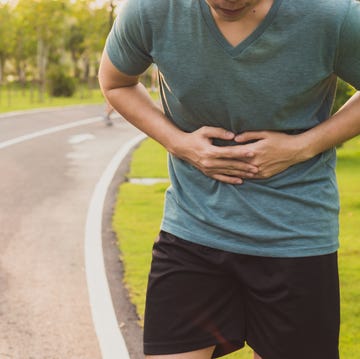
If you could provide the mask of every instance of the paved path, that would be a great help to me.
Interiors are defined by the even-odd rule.
[[[103,288],[102,277],[91,271],[85,257],[95,253],[93,249],[86,248],[88,240],[85,236],[86,231],[92,230],[95,217],[89,220],[88,210],[99,182],[103,181],[102,186],[111,184],[111,197],[115,192],[117,185],[109,176],[109,164],[116,154],[121,157],[126,153],[119,153],[124,145],[130,149],[128,142],[138,136],[139,132],[120,118],[115,119],[115,125],[107,128],[100,118],[104,107],[96,105],[14,114],[10,116],[0,115],[0,337],[0,359],[116,359],[102,346],[112,334],[104,335],[104,326],[94,314],[101,312],[95,298],[102,298],[102,293],[90,293],[90,303],[87,282],[87,277],[94,287]],[[113,243],[104,245],[105,253],[115,267],[118,263]],[[114,241],[109,225],[111,211],[108,207],[104,213],[106,228],[101,231]],[[120,269],[116,269],[118,273],[113,274],[113,267],[107,267],[111,279],[119,281]],[[134,353],[131,358],[140,357],[136,347],[141,343],[129,343]],[[127,165],[123,163],[122,173],[114,172],[116,181],[120,181]],[[112,315],[107,307],[103,316]],[[107,179],[101,178],[107,170]],[[121,309],[116,307],[118,317]],[[101,208],[94,211],[101,214]]]

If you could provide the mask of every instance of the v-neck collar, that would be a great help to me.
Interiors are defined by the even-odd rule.
[[[274,1],[269,11],[265,17],[254,31],[247,37],[236,46],[231,45],[224,36],[221,32],[216,23],[214,19],[209,6],[206,2],[206,0],[200,0],[201,8],[204,19],[211,32],[215,38],[225,50],[228,53],[232,56],[237,56],[259,37],[266,29],[274,19],[281,4],[282,0],[274,0]]]

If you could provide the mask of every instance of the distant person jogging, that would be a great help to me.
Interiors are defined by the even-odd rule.
[[[108,126],[112,126],[113,124],[111,117],[111,115],[114,111],[114,108],[107,102],[106,101],[105,107],[105,111],[103,117],[104,121],[107,127]]]
[[[166,193],[164,213],[159,236],[155,243],[147,293],[144,333],[144,351],[147,358],[172,359],[205,359],[221,356],[244,347],[245,342],[255,350],[254,358],[271,359],[338,359],[339,313],[339,289],[337,264],[339,203],[335,172],[335,146],[360,133],[360,95],[358,91],[334,116],[330,115],[338,76],[360,90],[360,2],[351,0],[128,0],[122,9],[107,40],[99,75],[102,90],[112,106],[130,122],[163,145],[169,153],[169,171],[171,184]],[[157,108],[139,81],[139,77],[154,62],[159,69],[160,88],[164,112]]]

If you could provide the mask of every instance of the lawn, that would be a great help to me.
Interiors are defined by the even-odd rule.
[[[12,87],[0,86],[0,113],[7,112],[40,108],[72,105],[81,104],[88,104],[103,103],[104,99],[99,88],[90,90],[85,86],[80,86],[72,97],[51,97],[47,94],[45,94],[44,100],[40,101],[38,90],[36,88],[32,89],[28,88],[23,89],[18,86],[10,86]]]
[[[23,110],[52,107],[58,107],[82,104],[80,105],[89,104],[101,104],[105,101],[100,89],[98,87],[90,89],[85,85],[79,85],[76,91],[72,97],[52,97],[45,93],[43,100],[40,100],[39,92],[37,87],[30,87],[22,88],[17,85],[5,86],[0,86],[0,113]],[[154,100],[158,100],[158,93],[149,91],[150,94]]]
[[[341,199],[341,211],[340,220],[341,226],[339,260],[342,297],[342,321],[340,350],[342,359],[351,359],[360,357],[360,265],[359,257],[360,251],[359,231],[360,203],[360,136],[342,146],[338,151],[338,165],[337,170]],[[136,306],[141,322],[143,318],[145,292],[148,272],[150,264],[152,243],[158,232],[161,219],[164,193],[169,183],[159,183],[152,185],[142,185],[125,182],[120,187],[113,219],[113,227],[117,234],[119,244],[125,269],[124,281],[129,291],[131,299]],[[134,154],[130,172],[127,178],[167,178],[166,159],[166,151],[152,140],[146,140]],[[250,350],[246,349],[224,357],[230,359],[251,359]]]

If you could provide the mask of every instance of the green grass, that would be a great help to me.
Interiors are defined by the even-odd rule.
[[[167,178],[168,176],[167,168],[166,153],[165,149],[154,141],[150,140],[143,141],[139,150],[135,152],[135,155],[132,162],[130,171],[129,178]]]
[[[84,85],[78,86],[78,87],[75,93],[72,97],[51,97],[46,93],[43,101],[40,101],[38,89],[36,87],[32,90],[28,88],[23,89],[18,86],[12,85],[14,86],[0,86],[0,113],[23,110],[52,107],[60,107],[81,104],[100,104],[105,102],[104,98],[99,88],[89,89]],[[149,92],[154,101],[159,99],[159,94],[156,92]]]
[[[358,137],[347,143],[338,151],[338,165],[337,169],[339,186],[341,198],[341,208],[340,221],[341,225],[339,261],[342,297],[342,322],[340,347],[342,359],[351,359],[360,357],[360,265],[359,257],[360,251],[359,231],[360,205],[360,138]],[[153,241],[158,233],[162,214],[164,193],[168,185],[163,183],[149,186],[125,183],[120,188],[117,202],[113,219],[113,227],[117,234],[125,269],[125,284],[129,290],[131,299],[136,306],[142,323],[146,285],[151,258],[151,250]],[[146,140],[134,154],[129,178],[138,177],[166,177],[167,173],[166,164],[166,151],[152,140]],[[238,352],[224,357],[228,359],[251,359],[251,349],[247,348]]]
[[[51,97],[47,94],[45,94],[44,100],[40,102],[38,90],[36,88],[32,91],[28,88],[22,89],[17,86],[8,87],[0,87],[0,113],[23,110],[52,107],[58,107],[81,104],[88,104],[103,103],[104,99],[101,93],[100,89],[96,89],[90,90],[85,87],[79,87],[73,97]]]
[[[339,266],[341,282],[342,316],[341,339],[341,350],[342,358],[349,359],[360,357],[360,262],[359,258],[360,252],[360,186],[360,138],[358,137],[347,143],[338,152],[338,165],[337,169],[341,200],[340,231],[340,239],[341,247],[339,253]]]

